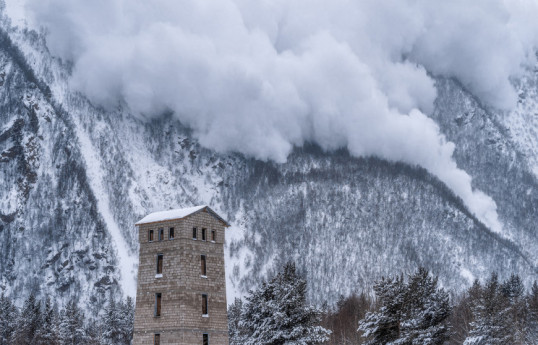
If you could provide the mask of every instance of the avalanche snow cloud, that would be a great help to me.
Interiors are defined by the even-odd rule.
[[[451,1],[411,0],[380,1],[376,0],[289,0],[259,1],[237,0],[204,1],[190,0],[28,0],[26,6],[33,25],[46,28],[50,48],[54,54],[73,62],[72,86],[104,106],[115,106],[121,101],[142,117],[149,118],[171,110],[181,122],[190,127],[204,146],[220,151],[236,151],[265,160],[284,161],[294,146],[313,141],[328,150],[345,147],[354,155],[373,155],[420,165],[439,177],[462,198],[473,212],[493,230],[501,231],[494,200],[472,188],[470,176],[458,168],[452,158],[453,144],[445,140],[438,127],[426,114],[432,111],[436,92],[432,75],[454,76],[491,108],[510,109],[515,105],[517,96],[509,81],[534,61],[538,38],[538,6],[535,1],[456,0]]]

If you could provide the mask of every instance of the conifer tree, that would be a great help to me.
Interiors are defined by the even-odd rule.
[[[505,299],[508,305],[508,320],[509,326],[508,330],[511,341],[513,345],[522,345],[526,343],[525,339],[527,331],[526,327],[527,325],[528,311],[526,307],[526,302],[524,297],[525,289],[521,279],[517,274],[513,274],[501,285],[501,292]]]
[[[0,297],[0,345],[9,345],[11,342],[15,327],[15,322],[18,318],[18,311],[9,298],[2,293]]]
[[[401,330],[399,344],[419,344],[442,345],[448,338],[448,328],[446,322],[451,310],[448,293],[442,289],[438,288],[437,277],[433,278],[425,268],[421,268],[410,278],[406,287],[404,309],[402,322],[400,326]]]
[[[16,326],[12,339],[12,345],[29,345],[34,343],[36,334],[40,327],[41,321],[41,316],[40,303],[36,299],[34,294],[32,293],[25,301],[24,305],[17,319]]]
[[[509,303],[513,305],[518,303],[524,295],[524,291],[525,289],[522,281],[520,277],[515,274],[511,274],[511,276],[502,284],[501,289],[501,293],[508,299]]]
[[[240,327],[245,329],[246,334],[245,345],[301,345],[320,344],[328,339],[329,331],[318,325],[320,320],[320,311],[306,303],[306,281],[297,275],[294,263],[287,263],[281,273],[267,283],[264,282],[260,288],[251,292],[247,299],[241,318]]]
[[[481,296],[483,287],[478,279],[475,279],[474,283],[473,284],[469,289],[468,291],[469,297],[473,304],[479,300]]]
[[[537,319],[538,319],[538,282],[536,281],[535,280],[530,291],[530,293],[527,299],[528,309],[529,307],[529,313],[534,315],[533,316]]]
[[[108,304],[105,310],[104,322],[103,327],[103,337],[107,345],[113,345],[120,344],[121,333],[120,322],[120,315],[114,296],[111,292],[109,296]]]
[[[119,308],[120,312],[119,319],[119,324],[121,332],[120,337],[120,344],[129,345],[133,337],[134,317],[134,303],[132,297],[128,296],[125,301],[121,303]]]
[[[474,320],[471,325],[471,330],[463,345],[494,345],[513,344],[511,335],[510,326],[510,307],[507,299],[502,292],[502,288],[499,283],[497,274],[494,273],[480,292],[480,296],[473,308]]]
[[[243,310],[243,301],[239,298],[235,298],[234,303],[230,305],[228,309],[228,313],[229,337],[230,345],[241,345],[245,342],[243,338],[245,333],[240,326],[241,317]]]
[[[369,345],[380,344],[388,344],[399,339],[400,325],[403,312],[403,308],[405,301],[405,286],[403,276],[393,278],[383,278],[374,285],[374,291],[377,298],[379,309],[376,311],[367,313],[364,319],[359,322],[359,331],[363,331],[363,336],[369,340],[365,343]]]
[[[102,335],[102,323],[100,319],[92,319],[87,322],[85,329],[85,345],[105,345],[106,343]]]
[[[39,329],[36,334],[35,341],[35,345],[54,345],[58,344],[57,325],[57,316],[53,306],[50,298],[46,297],[45,303],[43,311],[41,315],[41,325]]]
[[[527,312],[526,325],[526,340],[528,344],[538,344],[538,282],[535,280],[526,299],[526,304],[525,302]]]
[[[83,344],[86,340],[83,320],[84,318],[82,313],[76,304],[75,300],[70,300],[60,314],[59,331],[59,337],[61,345],[70,345]]]
[[[475,279],[473,285],[459,297],[456,304],[453,308],[449,322],[451,327],[451,340],[448,344],[455,345],[460,345],[464,342],[468,335],[470,330],[470,326],[474,319],[472,308],[478,301],[482,287],[479,280]]]
[[[377,311],[368,313],[359,324],[359,330],[364,332],[363,336],[368,339],[367,344],[418,344],[441,345],[448,339],[448,330],[447,321],[451,310],[448,293],[444,289],[438,288],[437,278],[431,276],[425,268],[420,268],[417,272],[410,277],[406,284],[403,277],[392,279],[383,279],[375,285],[374,289],[381,305]]]

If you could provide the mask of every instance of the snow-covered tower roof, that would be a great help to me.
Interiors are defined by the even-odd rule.
[[[181,219],[203,211],[207,212],[222,222],[227,228],[231,225],[220,216],[207,205],[200,205],[196,206],[187,208],[175,209],[164,211],[160,211],[152,213],[139,220],[135,225],[139,225],[164,221]]]

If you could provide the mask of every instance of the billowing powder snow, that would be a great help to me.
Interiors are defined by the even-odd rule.
[[[25,11],[24,8],[25,4],[25,0],[12,0],[4,2],[5,6],[5,10],[9,17],[12,21],[14,25],[22,25],[26,23]]]

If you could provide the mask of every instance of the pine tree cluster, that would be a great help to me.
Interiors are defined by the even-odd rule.
[[[408,277],[400,276],[384,278],[374,284],[375,299],[366,294],[352,295],[346,298],[342,297],[334,307],[325,307],[321,325],[332,331],[328,345],[357,344],[425,344],[470,345],[538,345],[538,283],[534,283],[527,293],[520,277],[513,275],[501,282],[495,273],[488,280],[482,283],[478,280],[464,293],[449,300],[449,293],[438,286],[437,279],[422,268]]]
[[[448,339],[449,331],[447,322],[451,309],[448,293],[443,289],[438,287],[437,278],[433,278],[426,269],[420,268],[416,273],[409,277],[407,283],[403,276],[395,278],[383,279],[374,286],[374,290],[381,306],[377,310],[367,313],[364,319],[359,322],[359,330],[363,332],[363,336],[369,340],[365,343],[369,345],[380,344],[422,344],[441,345]]]
[[[132,298],[128,297],[125,301],[117,303],[111,295],[105,313],[98,318],[85,318],[84,314],[77,304],[75,300],[71,300],[60,310],[52,303],[50,298],[46,298],[44,302],[38,301],[34,295],[30,295],[21,308],[17,308],[8,297],[3,294],[0,297],[0,345],[129,345],[132,339],[134,319],[134,304]]]
[[[293,263],[288,263],[274,278],[267,282],[263,282],[257,290],[249,292],[245,302],[237,298],[230,307],[228,315],[229,323],[230,345],[301,345],[320,344],[326,342],[329,338],[330,331],[320,326],[321,312],[316,308],[307,304],[306,297],[306,281],[299,276]]]
[[[375,299],[364,294],[341,297],[336,306],[319,309],[308,304],[306,297],[307,282],[297,273],[294,263],[289,263],[275,277],[249,293],[245,300],[237,299],[229,306],[228,313],[230,345],[308,345],[312,344],[345,345],[357,344],[424,345],[446,344],[451,345],[525,345],[538,344],[538,282],[534,283],[527,293],[520,277],[513,275],[502,282],[495,273],[484,283],[477,280],[466,292],[450,301],[448,292],[439,286],[437,279],[422,267],[406,278],[402,275],[382,279],[374,284]],[[31,294],[21,308],[17,308],[3,293],[0,297],[0,345],[129,345],[132,340],[134,320],[134,304],[131,298],[118,302],[110,295],[106,308],[97,318],[87,318],[73,299],[60,309],[48,298],[40,302]]]
[[[472,318],[470,324],[470,329],[463,344],[468,345],[538,344],[538,283],[534,283],[529,294],[525,296],[525,288],[519,276],[513,275],[501,284],[496,274],[492,274],[488,281],[483,285],[476,280],[468,294],[467,305],[471,312]]]

